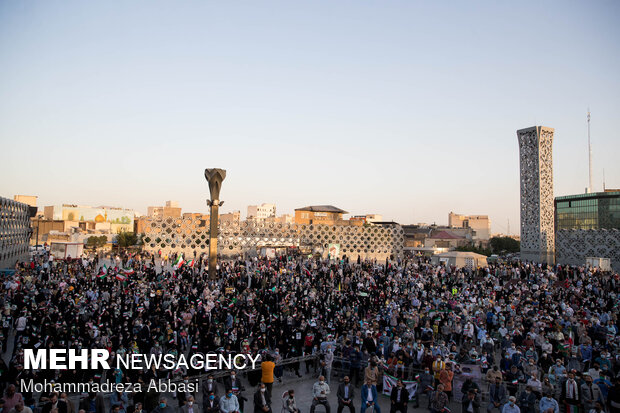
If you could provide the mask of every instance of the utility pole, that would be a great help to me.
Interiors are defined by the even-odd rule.
[[[589,158],[589,180],[588,193],[592,193],[593,192],[593,188],[592,159],[592,150],[591,146],[590,129],[590,118],[591,118],[589,109],[588,107],[587,118],[588,142]]]

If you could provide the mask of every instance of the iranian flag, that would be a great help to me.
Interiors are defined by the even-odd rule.
[[[126,275],[131,275],[135,273],[136,272],[132,269],[134,268],[123,268],[122,272]]]
[[[102,279],[106,277],[107,275],[108,269],[106,265],[104,263],[104,265],[100,270],[98,277],[98,278]]]
[[[182,254],[179,254],[179,255],[176,260],[174,264],[175,269],[176,268],[180,268],[185,262],[183,258]]]
[[[125,281],[127,280],[127,276],[126,275],[121,273],[117,273],[115,277],[117,281]]]
[[[193,259],[189,259],[191,260],[186,263],[186,264],[188,267],[193,268],[195,264],[195,260]]]

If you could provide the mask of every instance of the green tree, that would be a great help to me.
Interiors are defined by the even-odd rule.
[[[116,238],[118,246],[122,248],[126,248],[130,246],[136,245],[138,241],[138,238],[136,234],[132,232],[120,231],[122,232],[119,232]]]
[[[520,242],[510,237],[494,237],[490,239],[490,245],[492,250],[494,254],[511,253],[515,253],[520,251]]]
[[[106,235],[101,235],[103,236],[91,236],[86,239],[86,243],[88,247],[95,248],[104,247],[107,243],[108,241]]]

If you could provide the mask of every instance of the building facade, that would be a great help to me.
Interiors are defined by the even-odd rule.
[[[182,210],[177,201],[166,201],[165,206],[151,206],[147,207],[147,216],[154,218],[161,218],[168,217],[177,218],[181,217]]]
[[[251,219],[262,220],[269,218],[276,217],[276,204],[271,204],[264,203],[260,205],[252,205],[248,206],[247,211],[247,219]]]
[[[596,193],[591,193],[556,197],[554,202],[555,208],[555,222],[556,230],[573,229],[584,229],[588,230],[609,229],[620,229],[620,191],[616,190]]]
[[[585,265],[587,257],[604,258],[610,258],[612,268],[616,271],[620,271],[620,190],[609,190],[604,192],[581,194],[557,197],[555,201],[556,251],[556,259],[559,264],[578,265]]]
[[[44,218],[47,220],[55,220],[70,221],[75,223],[73,226],[79,227],[79,222],[94,222],[96,229],[109,231],[115,233],[122,231],[134,232],[134,218],[135,214],[133,210],[111,207],[95,207],[66,204],[52,206],[44,206]]]
[[[7,268],[13,268],[18,261],[25,261],[29,259],[29,243],[32,232],[30,224],[30,209],[29,205],[6,198],[0,197],[0,269]]]
[[[14,201],[22,203],[24,203],[30,206],[35,207],[37,206],[37,201],[38,197],[37,196],[25,195],[14,195]]]
[[[402,257],[404,240],[402,227],[398,224],[388,225],[372,225],[367,227],[335,225],[266,223],[247,220],[242,222],[220,222],[218,238],[218,255],[231,257],[254,255],[264,248],[278,249],[287,248],[298,250],[302,253],[327,257],[329,250],[335,247],[339,254],[354,258],[374,258],[381,260],[391,257]],[[197,256],[208,253],[209,231],[209,222],[191,217],[186,219],[152,219],[144,224],[142,233],[145,251],[166,254],[173,252],[182,252],[187,256]]]
[[[295,209],[295,223],[303,225],[317,224],[332,225],[343,220],[343,215],[348,213],[348,212],[331,205],[320,205],[318,206],[309,206],[302,208]]]
[[[554,210],[553,187],[553,174],[552,151],[554,129],[542,126],[536,126],[517,131],[520,157],[520,215],[521,259],[526,261],[554,263],[555,253]]]
[[[477,241],[487,241],[490,239],[491,229],[491,224],[487,215],[463,215],[450,212],[449,215],[449,227],[454,228],[471,228],[474,232],[473,239]]]

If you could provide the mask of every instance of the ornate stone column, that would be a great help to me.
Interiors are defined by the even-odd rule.
[[[542,126],[536,126],[517,131],[520,154],[520,223],[521,233],[520,237],[521,253],[521,259],[538,263],[545,262],[552,265],[555,259],[554,206],[552,149],[554,129]]]
[[[210,208],[209,255],[209,264],[208,268],[209,278],[213,280],[217,278],[217,243],[219,231],[219,206],[224,204],[219,199],[220,192],[222,183],[226,176],[226,171],[222,169],[213,168],[215,169],[205,169],[205,177],[209,185],[211,199],[206,201]]]

